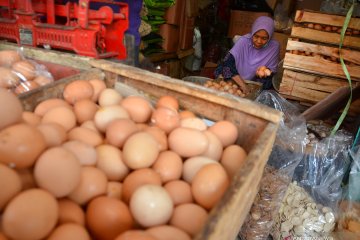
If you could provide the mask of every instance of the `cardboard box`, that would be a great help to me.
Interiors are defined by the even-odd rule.
[[[164,18],[166,21],[166,23],[171,24],[178,26],[179,26],[181,22],[181,18],[184,11],[184,6],[186,2],[186,0],[176,0],[175,4],[170,7],[165,11],[165,14]]]
[[[255,12],[245,11],[235,10],[231,10],[230,17],[229,28],[228,33],[228,37],[232,38],[236,35],[244,35],[251,32],[251,28],[253,23],[258,17],[263,16],[271,16],[270,13],[264,12]]]
[[[285,56],[287,43],[288,41],[288,39],[290,35],[282,33],[276,32],[274,32],[273,37],[273,39],[277,40],[280,44],[280,60],[284,58]]]
[[[178,48],[179,42],[179,34],[180,32],[178,27],[174,25],[168,24],[162,24],[159,29],[159,33],[162,37],[163,38],[162,47],[165,51],[166,52],[176,52]]]

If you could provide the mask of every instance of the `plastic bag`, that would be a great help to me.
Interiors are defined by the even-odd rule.
[[[303,157],[305,145],[306,129],[305,119],[300,116],[299,111],[295,106],[282,97],[276,91],[263,91],[256,100],[258,102],[281,111],[284,117],[280,123],[275,142],[262,178],[257,196],[251,208],[250,213],[245,221],[239,234],[240,238],[248,240],[267,239],[275,222],[274,221],[280,207],[281,202],[290,182],[295,168]]]

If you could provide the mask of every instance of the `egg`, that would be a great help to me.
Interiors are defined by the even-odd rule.
[[[77,101],[85,99],[91,99],[93,95],[94,91],[94,90],[92,86],[88,81],[84,80],[76,80],[66,85],[63,91],[63,96],[66,101],[72,105],[76,103]]]
[[[104,81],[99,79],[93,79],[89,80],[89,82],[92,86],[94,91],[92,98],[91,99],[94,103],[98,102],[99,97],[102,91],[106,89],[106,85]]]
[[[91,238],[89,234],[86,229],[82,226],[77,224],[71,223],[67,223],[61,225],[54,229],[54,230],[47,239],[48,240],[65,240],[63,239],[70,240],[91,240]]]
[[[129,169],[125,163],[123,162],[121,150],[116,147],[111,145],[105,144],[101,145],[99,145],[96,149],[97,156],[97,160],[96,167],[104,172],[107,177],[108,181],[121,181],[128,175],[129,171]]]
[[[67,135],[65,130],[60,124],[54,123],[42,123],[37,126],[37,128],[43,135],[47,146],[49,147],[53,147],[58,146],[65,142],[67,139]]]
[[[173,226],[165,225],[162,225],[153,227],[147,229],[146,232],[153,236],[158,240],[170,240],[168,239],[177,240],[191,240],[190,236],[187,233],[180,229]]]
[[[36,82],[32,81],[24,81],[26,82],[21,82],[21,83],[17,85],[14,91],[14,93],[19,95],[20,94],[30,91],[39,87],[39,86]]]
[[[151,116],[152,112],[152,107],[149,101],[142,97],[138,96],[129,96],[127,97],[120,102],[121,106],[125,108],[129,114],[131,119],[136,123],[144,123],[148,122]]]
[[[208,147],[209,141],[205,134],[199,130],[188,128],[179,127],[175,129],[170,133],[168,137],[169,149],[177,153],[182,157],[191,157],[202,154],[206,151]]]
[[[15,169],[19,176],[20,176],[22,188],[22,191],[33,188],[36,188],[37,186],[35,179],[33,175],[33,168],[26,168],[22,169]]]
[[[238,145],[231,145],[226,148],[225,148],[222,156],[220,162],[222,164],[230,178],[230,180],[243,165],[244,165],[247,155],[246,151],[240,146]]]
[[[30,81],[34,79],[37,74],[35,65],[31,62],[27,60],[22,60],[14,63],[13,63],[11,67],[14,72],[17,73],[20,78],[24,81]]]
[[[55,81],[51,78],[46,76],[40,75],[36,77],[33,80],[33,82],[35,82],[40,86],[44,86],[53,82]]]
[[[123,182],[122,191],[122,198],[124,202],[128,203],[134,191],[139,187],[146,184],[153,184],[161,186],[161,184],[162,184],[160,175],[153,170],[154,169],[147,168],[143,168],[131,172],[127,175]]]
[[[78,123],[81,124],[86,121],[91,120],[93,120],[94,117],[97,110],[98,110],[99,106],[91,100],[89,99],[83,99],[74,103],[73,110],[74,112]]]
[[[0,88],[0,116],[1,114],[0,123],[0,130],[4,128],[13,124],[21,122],[23,109],[22,105],[20,101],[14,94],[9,92],[4,89]]]
[[[180,179],[180,178],[182,174],[183,162],[180,156],[174,152],[170,151],[164,151],[159,154],[159,155],[152,167],[160,176],[163,183],[165,183],[169,181],[174,180]]]
[[[22,56],[21,55],[18,51],[10,50],[1,50],[0,53],[0,66],[9,67],[14,63],[18,61],[22,60]]]
[[[119,105],[121,102],[123,98],[123,97],[119,92],[114,89],[110,88],[105,88],[107,89],[102,90],[98,98],[98,104],[102,107],[104,107],[114,105]]]
[[[0,177],[1,175],[0,187],[1,191],[0,192],[0,211],[1,213],[4,207],[14,196],[20,192],[22,188],[22,184],[21,179],[18,173],[12,169],[2,164],[0,164]]]
[[[86,121],[80,125],[80,127],[84,127],[92,130],[97,133],[101,134],[101,133],[97,128],[94,121],[93,120],[90,120]]]
[[[191,118],[193,118],[197,116],[192,112],[187,110],[183,110],[185,111],[182,111],[179,113],[180,117],[180,119]]]
[[[101,196],[94,199],[88,204],[86,214],[86,221],[89,228],[91,232],[95,237],[96,239],[107,240],[112,240],[122,233],[130,229],[134,226],[134,220],[127,205],[123,202],[117,199],[105,196]]]
[[[223,153],[223,147],[222,143],[217,136],[213,133],[207,130],[203,132],[204,133],[208,139],[209,142],[208,147],[204,153],[202,153],[202,156],[208,157],[214,160],[219,161]]]
[[[77,159],[82,166],[93,166],[96,164],[97,160],[97,153],[95,147],[83,142],[75,140],[71,140],[62,144],[62,146],[76,156]]]
[[[41,120],[41,117],[32,112],[28,111],[23,111],[22,114],[22,121],[25,123],[36,126],[40,124]]]
[[[18,168],[26,168],[32,166],[36,160],[45,149],[46,147],[46,143],[44,138],[41,132],[34,126],[29,125],[20,123],[21,124],[16,124],[6,128],[0,131],[0,162],[1,162],[11,167]]]
[[[103,143],[103,138],[101,135],[94,131],[90,129],[83,127],[73,127],[68,133],[68,139],[71,140],[75,140],[83,142],[91,146],[95,147]]]
[[[204,166],[210,164],[220,164],[219,162],[213,159],[203,156],[196,156],[198,157],[194,157],[186,159],[183,165],[183,170],[182,177],[186,182],[191,183],[193,178],[200,169]]]
[[[209,127],[209,131],[210,131],[216,135],[222,143],[224,148],[230,145],[235,143],[238,137],[238,130],[236,126],[236,125],[231,122],[226,120],[222,120],[222,121],[215,122],[213,125]]]
[[[122,199],[122,183],[115,181],[109,181],[107,187],[107,192],[106,196],[111,197],[113,197],[120,200]]]
[[[209,210],[214,207],[223,196],[228,187],[230,183],[228,176],[224,168],[219,164],[210,164],[205,166],[204,166],[197,172],[192,181],[191,186],[191,190],[194,198],[197,203],[203,207]]]
[[[41,102],[35,107],[34,112],[36,114],[42,117],[43,116],[50,110],[51,110],[57,107],[66,107],[70,109],[72,109],[72,108],[69,103],[68,104],[65,100],[57,98],[50,98]]]
[[[111,122],[117,119],[129,119],[130,117],[129,113],[122,106],[118,105],[109,105],[111,106],[106,106],[99,108],[95,114],[94,119],[95,124],[97,128],[98,129],[102,132],[106,132],[106,129]]]
[[[129,205],[130,206],[130,210],[135,219],[141,226],[145,227],[149,227],[164,224],[168,222],[171,218],[174,206],[171,198],[167,191],[162,187],[157,185],[147,184],[137,188],[131,197]]]
[[[53,147],[43,152],[36,162],[34,169],[34,176],[37,183],[40,187],[47,190],[51,193],[56,197],[65,197],[70,193],[78,186],[80,182],[81,170],[81,166],[75,155],[74,155],[69,151],[62,147]]]
[[[0,88],[15,88],[20,82],[20,78],[13,72],[8,68],[2,67],[0,67]]]
[[[157,142],[151,134],[144,132],[137,132],[130,136],[126,141],[123,147],[123,161],[129,168],[134,169],[144,168],[149,167],[154,163],[157,158],[159,154],[159,150]]]
[[[207,125],[206,124],[202,119],[195,117],[192,118],[188,117],[190,118],[181,119],[180,124],[181,127],[184,127],[196,129],[200,131],[205,131],[207,129]]]
[[[50,233],[55,226],[58,219],[58,204],[54,196],[44,190],[38,189],[31,189],[22,192],[12,199],[6,207],[2,217],[3,220],[2,225],[4,233],[9,237],[13,239],[43,239]]]
[[[60,106],[55,108],[51,109],[45,113],[42,119],[41,123],[56,123],[62,126],[67,132],[76,126],[76,117],[73,111],[67,107],[63,106]]]
[[[193,198],[190,184],[182,180],[174,180],[167,182],[164,186],[164,187],[167,191],[172,199],[173,202],[175,206],[186,203],[191,203],[193,202]]]
[[[172,96],[166,95],[159,98],[156,104],[156,108],[164,107],[166,108],[170,108],[176,111],[180,110],[179,109],[179,104],[178,100],[174,97]]]
[[[168,143],[167,136],[164,130],[160,129],[159,127],[153,126],[146,126],[143,130],[143,131],[148,133],[152,135],[158,143],[159,151],[164,151],[168,149]]]
[[[107,142],[110,144],[119,148],[122,148],[127,138],[133,134],[138,131],[138,129],[135,123],[130,119],[115,119],[107,126],[105,134]]]
[[[202,228],[204,225],[208,217],[208,213],[205,209],[198,205],[193,203],[184,203],[186,204],[182,204],[175,207],[174,212],[170,220],[170,225],[171,225],[178,228],[182,230],[188,234],[192,237],[193,237],[198,233],[199,233]]]
[[[154,237],[150,234],[143,230],[129,230],[125,232],[116,237],[114,240],[156,240],[158,239]]]
[[[161,107],[159,107],[153,111],[151,118],[151,124],[158,127],[163,130],[167,133],[169,133],[174,129],[180,126],[180,118],[178,112],[171,108]]]
[[[58,200],[59,210],[58,224],[74,223],[83,226],[85,226],[85,213],[83,209],[76,203],[66,198],[63,198]]]
[[[105,174],[100,170],[94,167],[90,166],[84,166],[81,171],[81,175],[80,182],[74,190],[68,196],[69,199],[72,200],[78,204],[83,205],[87,203],[92,199],[98,196],[105,194],[107,189],[107,179]]]

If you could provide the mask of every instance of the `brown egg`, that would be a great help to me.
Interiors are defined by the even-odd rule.
[[[59,225],[67,223],[74,223],[83,226],[85,226],[85,213],[83,209],[76,203],[66,198],[63,198],[58,200],[59,208],[59,216],[58,223]]]
[[[22,56],[21,55],[18,51],[10,50],[1,50],[0,53],[0,66],[9,67],[14,63],[18,61],[22,60]]]
[[[206,135],[202,132],[198,130],[189,128],[185,128],[179,127],[174,130],[170,133],[168,137],[169,149],[177,153],[182,157],[190,157],[200,155],[206,151],[208,147],[209,141]]]
[[[219,200],[220,200],[227,189],[230,183],[228,176],[224,168],[219,164],[210,164],[203,167],[197,172],[192,181],[191,188],[193,196],[196,202],[200,205],[206,209],[210,209],[215,206]]]
[[[209,127],[209,131],[210,131],[216,135],[222,143],[224,148],[230,145],[235,143],[238,137],[238,130],[236,126],[236,125],[231,122],[226,120],[222,120],[217,122],[211,126]]]
[[[130,117],[127,111],[122,106],[118,105],[109,105],[111,106],[107,106],[99,108],[97,112],[95,113],[94,120],[96,127],[102,132],[106,132],[106,129],[111,122],[117,119],[129,119]]]
[[[122,191],[122,195],[124,202],[128,203],[134,191],[139,187],[146,184],[155,184],[161,186],[162,182],[161,181],[160,175],[153,170],[149,168],[143,168],[134,171],[127,175],[123,182]]]
[[[9,240],[1,231],[0,233],[0,240]]]
[[[38,130],[43,134],[46,144],[48,147],[52,147],[61,145],[62,143],[66,141],[67,137],[66,131],[65,130],[60,124],[54,123],[42,123],[37,126]]]
[[[19,123],[6,128],[0,131],[0,162],[1,162],[11,167],[18,168],[26,168],[32,166],[41,153],[45,150],[46,146],[45,140],[42,134],[36,127],[26,124]]]
[[[33,188],[36,188],[37,186],[35,179],[33,175],[33,169],[31,168],[27,168],[23,169],[15,169],[16,171],[19,175],[21,180],[22,190],[22,191]]]
[[[111,145],[105,144],[101,145],[100,145],[96,148],[97,156],[97,160],[96,167],[104,172],[107,177],[108,181],[121,181],[128,175],[129,171],[129,169],[123,161],[121,150],[116,147]]]
[[[73,105],[76,102],[80,100],[86,99],[90,99],[90,101],[93,95],[94,91],[94,90],[92,86],[88,81],[84,80],[76,80],[66,85],[63,91],[63,96],[65,100],[69,103]]]
[[[167,136],[164,130],[160,129],[159,127],[153,126],[148,126],[144,128],[143,131],[148,133],[152,135],[156,140],[158,142],[159,150],[160,151],[164,151],[168,149],[168,145]]]
[[[176,128],[180,126],[180,118],[178,112],[171,108],[159,107],[153,111],[151,118],[151,124],[158,127],[163,130],[167,133],[169,133]]]
[[[23,111],[22,116],[22,121],[25,123],[35,126],[39,125],[41,121],[41,117],[32,112],[28,111]]]
[[[149,101],[142,97],[138,96],[129,96],[127,97],[120,102],[121,106],[125,108],[130,115],[130,118],[136,123],[143,123],[148,122],[151,116],[153,110],[151,105]]]
[[[75,140],[71,140],[64,143],[62,146],[69,151],[74,154],[82,166],[93,166],[96,164],[97,160],[97,153],[95,147],[83,142]]]
[[[75,140],[83,142],[91,146],[95,147],[103,143],[103,139],[101,135],[90,129],[82,127],[75,127],[68,132],[68,139],[71,140]]]
[[[150,126],[144,123],[138,123],[136,124],[138,131],[143,131]]]
[[[203,131],[207,129],[207,125],[206,124],[202,119],[195,117],[191,118],[189,118],[181,119],[180,124],[181,127],[184,127],[196,129],[202,131]]]
[[[175,207],[173,215],[170,221],[170,225],[171,225],[180,229],[184,231],[190,235],[192,237],[193,237],[201,230],[205,223],[208,217],[208,214],[206,210],[200,206],[196,204],[192,203],[185,203],[187,204],[182,204]]]
[[[119,105],[123,98],[121,94],[117,91],[115,89],[109,88],[105,88],[107,89],[102,90],[98,98],[98,104],[102,107],[114,105]]]
[[[9,237],[15,239],[42,239],[50,233],[55,226],[58,219],[58,204],[55,198],[51,194],[44,190],[38,189],[31,189],[22,192],[12,199],[6,207],[2,217],[3,217],[2,227],[5,234]]]
[[[23,109],[22,105],[20,101],[14,94],[9,92],[4,89],[0,88],[0,117],[1,115],[0,122],[0,130],[4,128],[13,124],[21,122]]]
[[[51,193],[56,197],[65,197],[75,189],[80,183],[81,167],[80,163],[75,156],[69,151],[62,147],[53,147],[43,152],[36,162],[34,169],[34,176],[38,185],[42,188],[47,190]]]
[[[159,98],[156,104],[156,108],[164,107],[166,108],[170,108],[176,111],[180,110],[179,109],[179,103],[177,99],[175,97],[166,95]]]
[[[33,79],[33,82],[35,82],[40,86],[44,86],[53,82],[55,81],[51,78],[41,75],[38,76]]]
[[[186,203],[192,203],[193,201],[192,193],[191,192],[191,188],[190,184],[182,180],[176,180],[168,182],[164,185],[164,187],[168,192],[175,206]]]
[[[91,238],[89,234],[86,229],[82,226],[77,224],[71,223],[67,223],[61,225],[54,229],[54,230],[47,239],[48,240],[65,240],[63,239],[70,240],[90,240]]]
[[[157,142],[151,134],[144,132],[137,132],[130,136],[126,141],[123,147],[123,161],[129,168],[134,169],[144,168],[149,167],[154,163],[157,158],[159,154],[159,150]]]
[[[209,144],[207,149],[203,154],[202,152],[202,156],[208,157],[217,161],[219,161],[222,155],[223,151],[223,147],[222,143],[217,136],[213,133],[207,130],[203,132],[209,140]]]
[[[106,139],[108,143],[119,148],[122,148],[125,142],[129,136],[138,131],[136,124],[130,119],[115,119],[107,126],[105,136],[106,134]]]
[[[75,127],[76,123],[76,119],[75,115],[73,111],[67,107],[61,107],[61,106],[52,109],[46,112],[43,117],[41,122],[44,123],[56,123],[61,125],[67,131],[68,131]]]
[[[18,95],[32,90],[38,88],[39,86],[36,82],[32,81],[27,81],[23,82],[20,82],[22,83],[18,84],[14,91],[14,93]]]
[[[160,176],[163,183],[165,183],[169,181],[176,180],[180,179],[180,178],[182,174],[183,162],[180,156],[174,152],[172,151],[164,151],[159,154],[159,155],[152,167]]]
[[[94,199],[89,203],[87,208],[86,215],[86,221],[89,228],[92,233],[97,239],[106,240],[112,240],[122,233],[130,229],[134,226],[134,220],[127,205],[123,202],[117,199],[109,197],[102,196]]]
[[[122,183],[115,181],[109,181],[107,187],[107,192],[106,196],[111,197],[113,197],[120,200],[122,199]]]
[[[16,194],[20,192],[22,188],[22,184],[21,179],[18,173],[12,169],[2,164],[0,164],[0,177],[1,175],[0,187],[1,191],[0,192],[0,211],[1,213],[4,207]]]
[[[182,111],[179,113],[180,117],[180,119],[191,118],[196,117],[196,115],[192,112],[187,110],[183,110],[185,111]]]
[[[175,240],[191,240],[190,236],[187,233],[180,229],[173,226],[165,225],[159,225],[161,226],[157,226],[149,228],[145,231],[147,232],[158,240],[170,240],[168,239]]]
[[[8,68],[2,67],[0,67],[0,88],[13,88],[19,84],[20,80],[20,78],[13,72]]]
[[[247,155],[246,151],[240,146],[238,145],[231,145],[226,148],[225,149],[221,158],[221,163],[225,169],[230,178],[230,180],[243,165],[244,165]]]
[[[125,232],[116,237],[114,240],[156,240],[158,239],[154,237],[150,234],[143,230],[129,230]]]
[[[50,98],[39,103],[35,108],[34,113],[40,116],[44,116],[48,111],[60,106],[70,108],[68,109],[72,109],[72,108],[69,103],[68,104],[65,100],[57,98]]]
[[[27,60],[16,61],[12,66],[12,70],[16,73],[17,73],[20,78],[24,81],[30,81],[34,79],[36,75],[36,70],[35,65],[31,62]]]
[[[186,182],[191,183],[193,178],[200,169],[204,166],[210,164],[220,164],[219,162],[213,159],[203,156],[196,156],[198,157],[194,157],[186,159],[183,165],[183,172],[182,177]]]
[[[89,99],[83,99],[74,103],[73,109],[78,123],[81,124],[86,121],[91,120],[93,120],[94,117],[97,110],[98,110],[99,106],[91,100]]]
[[[162,186],[151,184],[146,184],[137,188],[134,192],[130,199],[129,207],[132,214],[134,218],[141,226],[146,227],[150,227],[158,225],[166,224],[170,219],[172,215],[173,211],[173,203],[171,198],[169,194]]]
[[[92,86],[94,90],[94,92],[91,100],[94,102],[98,102],[98,99],[101,93],[105,88],[106,90],[106,85],[104,81],[99,79],[91,79],[93,80],[89,80],[89,82]]]
[[[100,170],[94,167],[87,166],[82,167],[81,176],[80,182],[75,189],[68,197],[71,201],[72,200],[78,204],[83,205],[90,201],[92,199],[98,196],[106,194],[107,186],[107,179],[105,174]]]

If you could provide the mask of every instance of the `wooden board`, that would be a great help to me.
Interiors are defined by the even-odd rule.
[[[338,78],[346,79],[344,72],[341,65],[339,63],[328,60],[318,56],[309,56],[299,55],[288,53],[285,54],[283,68],[288,69],[300,71],[321,75]],[[346,66],[353,81],[360,81],[360,65],[348,65]]]
[[[294,20],[297,22],[301,23],[302,22],[306,22],[322,24],[340,27],[344,26],[343,25],[345,20],[345,16],[315,12],[299,10],[297,10],[296,13]],[[350,21],[348,27],[354,29],[360,30],[360,18],[356,18],[352,17]]]
[[[337,47],[340,43],[340,39],[341,35],[338,33],[328,32],[297,26],[293,26],[292,29],[291,33],[291,37],[310,40],[312,41],[330,44],[337,45]],[[360,37],[350,36],[346,36],[344,37],[343,46],[346,47],[360,49]]]

